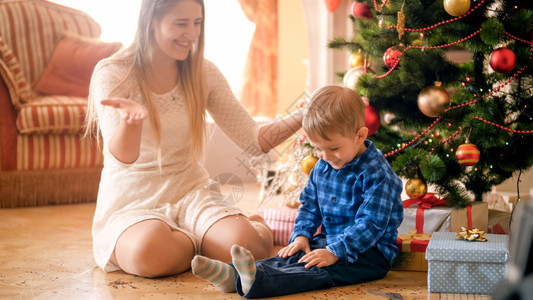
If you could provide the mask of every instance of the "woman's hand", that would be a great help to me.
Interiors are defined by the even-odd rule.
[[[103,105],[109,106],[113,107],[117,109],[119,113],[121,118],[129,125],[134,125],[141,124],[143,120],[147,119],[148,113],[144,107],[140,104],[132,100],[119,98],[112,98],[110,99],[105,99],[100,102]]]
[[[303,262],[307,263],[304,268],[310,268],[316,266],[319,268],[329,266],[337,262],[340,259],[332,253],[326,249],[317,249],[306,254],[298,261],[299,263]]]
[[[285,258],[293,255],[297,252],[301,250],[305,253],[309,253],[310,251],[309,241],[307,237],[303,236],[297,236],[292,243],[278,251],[278,256]]]
[[[145,108],[140,104],[131,100],[119,98],[103,99],[100,103],[107,106],[114,107],[118,111],[121,118],[121,121],[117,129],[109,141],[109,150],[116,159],[124,163],[132,163],[136,161],[140,154],[140,149],[142,130],[142,122],[147,118],[148,114]]]

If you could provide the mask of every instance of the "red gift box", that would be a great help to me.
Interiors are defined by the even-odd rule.
[[[410,271],[428,271],[428,264],[425,258],[425,252],[429,242],[431,235],[422,233],[420,234],[414,229],[409,231],[409,235],[399,235],[397,239],[397,244],[396,244],[400,251],[392,267],[393,270]]]
[[[409,235],[399,235],[396,244],[400,252],[425,252],[428,244],[432,234],[427,234],[423,233],[419,234],[416,230],[417,229],[409,231]]]

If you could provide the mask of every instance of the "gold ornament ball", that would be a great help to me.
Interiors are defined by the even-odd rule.
[[[352,54],[349,59],[350,63],[350,67],[353,68],[360,66],[364,66],[364,56],[361,52],[357,52],[357,53]]]
[[[425,115],[429,117],[436,117],[440,115],[450,104],[450,99],[449,95],[446,90],[442,87],[440,82],[435,82],[435,85],[424,88],[420,93],[418,97],[418,106],[421,112]]]
[[[303,170],[305,174],[309,175],[311,171],[315,165],[317,163],[318,159],[317,157],[311,154],[310,154],[303,159],[301,164],[302,166],[302,170]]]
[[[346,73],[343,78],[343,85],[347,88],[354,90],[356,89],[359,78],[365,74],[364,67],[362,66],[358,66],[353,68],[352,68],[347,72]]]
[[[470,8],[471,2],[470,0],[444,0],[443,3],[444,8],[449,15],[456,17],[461,16],[465,14]]]
[[[427,191],[427,186],[423,180],[417,178],[413,178],[408,180],[405,187],[406,193],[409,197],[416,200],[421,199],[426,195]]]

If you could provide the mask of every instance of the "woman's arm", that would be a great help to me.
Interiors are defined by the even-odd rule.
[[[304,115],[303,109],[301,109],[285,117],[263,125],[259,129],[259,134],[258,138],[261,149],[264,153],[268,153],[271,149],[277,146],[287,139],[300,129],[302,125],[303,113]]]
[[[107,99],[101,101],[101,104],[111,106],[118,110],[121,118],[117,129],[109,141],[109,150],[116,159],[124,163],[132,163],[136,161],[139,156],[143,121],[147,118],[147,112],[143,106],[131,100],[125,99]]]

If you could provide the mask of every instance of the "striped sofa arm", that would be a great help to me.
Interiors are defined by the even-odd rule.
[[[84,112],[84,100],[60,96],[44,99],[32,90],[32,85],[39,80],[57,44],[67,31],[83,37],[98,38],[101,31],[100,26],[86,13],[43,0],[0,0],[0,7],[0,187],[0,208],[74,203],[95,202],[103,161],[102,155],[94,141],[82,138],[77,127]],[[59,128],[60,124],[71,124],[66,128]],[[67,110],[67,114],[56,116]],[[18,128],[17,117],[21,117]]]

